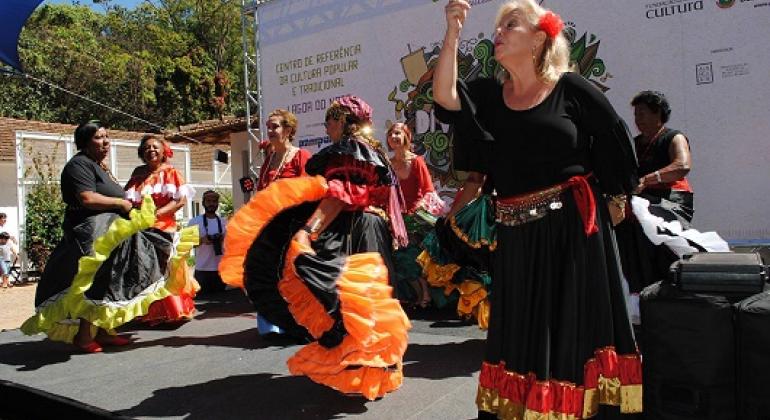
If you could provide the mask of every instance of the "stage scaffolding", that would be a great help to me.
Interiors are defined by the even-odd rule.
[[[255,153],[258,149],[260,138],[260,133],[263,128],[264,112],[262,105],[262,81],[260,69],[259,26],[258,9],[260,5],[270,2],[272,0],[242,0],[242,30],[245,98],[246,104],[246,122],[248,141],[248,155],[244,162],[243,174],[257,179],[263,158],[263,153]],[[252,160],[256,156],[256,161]]]

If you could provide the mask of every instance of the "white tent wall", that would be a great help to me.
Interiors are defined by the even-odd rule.
[[[0,230],[0,232],[7,232],[18,240],[19,236],[18,209],[16,195],[16,168],[13,162],[0,162],[0,193],[0,212],[6,214],[6,224]]]
[[[665,92],[674,110],[668,126],[682,130],[691,141],[694,168],[689,177],[695,190],[695,225],[701,230],[716,230],[730,240],[770,240],[770,185],[770,143],[766,140],[770,125],[767,115],[770,104],[770,55],[765,41],[770,38],[770,2],[763,0],[666,0],[662,1],[614,0],[544,0],[542,4],[561,14],[575,42],[584,36],[586,50],[581,56],[588,78],[604,88],[604,92],[635,133],[630,100],[637,91],[651,89]],[[458,183],[450,169],[447,127],[435,122],[429,97],[429,77],[423,77],[443,40],[445,0],[272,0],[258,5],[263,111],[287,107],[300,117],[299,145],[316,151],[326,141],[323,123],[324,110],[335,97],[354,93],[373,105],[376,135],[381,140],[390,121],[410,119],[417,126],[417,147],[434,171],[438,189],[450,189]],[[491,38],[494,17],[502,1],[475,0],[464,29],[461,49],[472,72],[485,71],[484,61],[492,54],[485,41]]]

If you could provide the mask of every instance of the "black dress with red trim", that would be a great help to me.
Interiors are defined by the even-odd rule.
[[[457,83],[462,109],[454,113],[437,107],[436,117],[453,125],[454,165],[459,169],[484,173],[493,179],[496,196],[496,247],[491,257],[490,319],[485,353],[476,400],[480,418],[613,418],[642,411],[641,361],[626,308],[619,261],[603,194],[629,193],[637,182],[635,152],[626,126],[600,91],[578,74],[564,73],[544,101],[528,110],[512,110],[504,102],[501,85],[489,78]]]

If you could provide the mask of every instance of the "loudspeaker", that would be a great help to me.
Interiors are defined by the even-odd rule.
[[[770,420],[770,389],[767,384],[770,373],[770,292],[763,292],[742,301],[735,305],[736,312],[735,317],[737,344],[737,378],[738,382],[737,393],[739,418],[750,420]]]
[[[645,418],[670,420],[679,419],[712,419],[727,420],[736,418],[736,387],[733,315],[733,302],[722,296],[690,293],[679,290],[672,285],[659,282],[645,288],[640,295],[641,325],[644,389],[644,406]]]
[[[224,164],[228,164],[229,162],[229,154],[226,152],[219,149],[215,149],[213,153],[213,160]]]

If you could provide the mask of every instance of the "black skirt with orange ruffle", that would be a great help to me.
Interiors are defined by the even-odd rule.
[[[295,233],[303,226],[327,191],[327,184],[322,176],[280,179],[256,194],[229,222],[220,272],[225,283],[244,288],[260,315],[292,335],[313,341],[288,360],[288,367],[292,374],[301,375],[345,393],[362,395],[369,399],[374,399],[398,388],[402,381],[402,358],[407,346],[407,333],[410,323],[388,285],[388,269],[380,253],[374,251],[391,244],[386,222],[377,215],[364,212],[342,212],[310,248],[291,240]]]

